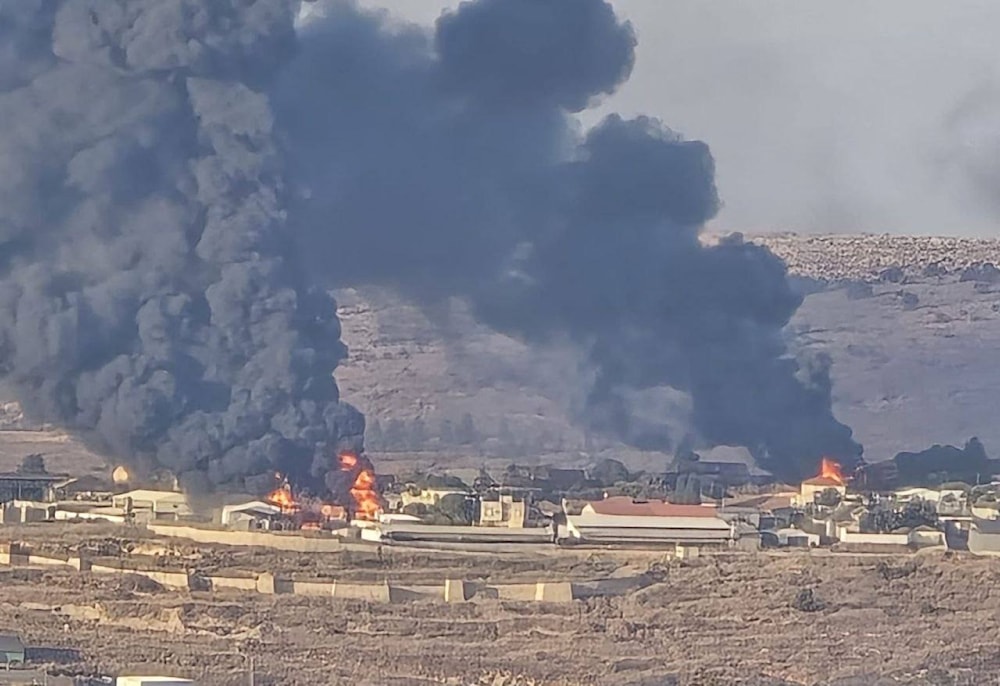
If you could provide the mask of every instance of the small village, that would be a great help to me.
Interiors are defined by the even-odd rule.
[[[912,574],[922,562],[1000,555],[1000,472],[975,438],[962,447],[940,446],[845,472],[834,459],[819,459],[814,475],[794,485],[776,483],[773,476],[744,462],[706,459],[692,452],[674,460],[664,472],[631,471],[617,459],[601,459],[584,468],[531,465],[378,473],[370,457],[346,452],[331,458],[325,495],[318,498],[285,474],[274,473],[272,488],[261,493],[187,494],[169,473],[139,479],[126,467],[80,477],[50,473],[41,454],[25,455],[16,471],[0,474],[0,566],[13,582],[21,575],[43,575],[58,590],[81,584],[100,589],[92,598],[159,599],[159,609],[143,611],[97,599],[94,606],[47,599],[46,588],[0,639],[6,650],[0,684],[37,684],[63,669],[76,676],[48,683],[76,686],[113,683],[195,684],[204,669],[155,659],[142,671],[181,675],[128,682],[135,663],[123,655],[91,677],[81,676],[83,656],[53,644],[50,624],[91,629],[111,621],[168,626],[170,631],[199,632],[200,619],[227,601],[258,608],[318,602],[370,608],[365,612],[405,612],[415,603],[440,613],[462,612],[454,606],[551,608],[621,602],[653,592],[672,573],[695,574],[719,565],[869,566],[887,579]],[[793,612],[820,612],[827,602],[809,587],[788,591]],[[254,671],[245,654],[227,670],[238,674]],[[199,609],[185,618],[182,608],[193,601]]]
[[[322,502],[298,493],[280,474],[268,495],[214,494],[209,505],[194,501],[178,489],[135,484],[125,467],[117,467],[107,481],[92,476],[75,478],[47,473],[41,456],[27,456],[17,472],[0,475],[3,524],[103,521],[133,526],[190,525],[202,531],[279,533],[383,545],[506,546],[616,547],[661,550],[680,557],[711,553],[791,549],[825,549],[831,552],[903,552],[932,548],[967,551],[975,555],[1000,554],[1000,482],[988,473],[977,473],[978,484],[954,481],[928,486],[875,487],[891,465],[848,476],[834,460],[821,459],[816,475],[795,486],[773,484],[741,463],[701,461],[696,455],[662,474],[630,473],[622,463],[605,459],[586,469],[510,465],[501,471],[459,469],[420,474],[377,475],[369,459],[340,455],[341,469],[348,483],[341,503]]]

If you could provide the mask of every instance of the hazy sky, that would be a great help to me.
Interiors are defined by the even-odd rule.
[[[1000,235],[1000,39],[1000,3],[996,0],[753,0],[611,0],[621,16],[631,19],[639,37],[637,64],[631,80],[616,95],[581,117],[590,124],[607,111],[654,114],[680,133],[709,142],[716,159],[719,187],[725,206],[713,225],[723,229]],[[455,0],[362,0],[362,5],[387,8],[402,19],[429,24]]]

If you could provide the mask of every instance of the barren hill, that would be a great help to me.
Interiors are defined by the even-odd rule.
[[[791,274],[804,278],[808,296],[787,330],[794,347],[829,353],[834,361],[835,406],[838,416],[854,428],[870,460],[884,459],[901,450],[918,450],[936,442],[962,442],[974,434],[1000,454],[1000,433],[990,409],[1000,403],[1000,372],[995,372],[991,352],[1000,342],[1000,284],[991,283],[991,273],[974,266],[984,262],[1000,263],[1000,240],[872,235],[805,236],[776,234],[747,237],[768,246],[788,262]],[[584,450],[586,441],[566,410],[581,385],[574,363],[556,352],[542,355],[507,337],[480,327],[459,307],[433,314],[434,321],[400,298],[386,292],[350,291],[339,293],[344,338],[352,350],[349,361],[337,373],[343,392],[384,429],[393,418],[411,423],[419,417],[426,433],[434,434],[442,421],[458,422],[468,412],[492,452],[511,443],[503,425],[529,445],[517,447],[528,452]]]
[[[792,346],[832,356],[837,416],[852,426],[871,460],[881,460],[901,450],[918,450],[937,442],[960,443],[977,434],[992,454],[1000,456],[1000,428],[993,419],[993,407],[1000,406],[1000,376],[992,355],[1000,342],[1000,273],[981,263],[1000,264],[1000,240],[868,235],[799,236],[790,233],[746,237],[764,244],[785,259],[807,296],[787,331]],[[587,437],[573,421],[571,409],[587,383],[569,347],[540,352],[477,324],[460,301],[437,312],[423,312],[392,292],[362,289],[337,292],[339,311],[350,356],[336,374],[344,396],[369,415],[371,448],[381,460],[442,459],[473,467],[489,456],[522,460],[552,459],[581,463],[603,449],[643,466],[663,461],[665,456],[633,452],[599,437]],[[0,457],[13,464],[25,447],[0,437]],[[15,405],[0,406],[5,428],[24,426]],[[93,469],[95,456],[80,448],[81,472]],[[656,416],[681,413],[677,408],[650,406],[645,410]],[[48,452],[61,461],[68,457],[63,444],[54,444]]]

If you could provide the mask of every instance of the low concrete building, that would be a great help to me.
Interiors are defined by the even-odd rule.
[[[817,496],[828,489],[833,489],[837,491],[842,499],[846,494],[846,485],[839,481],[833,478],[824,476],[818,476],[802,481],[797,499],[795,504],[799,506],[803,506],[811,504],[815,502]]]
[[[979,500],[972,505],[970,510],[972,517],[978,519],[993,520],[1000,519],[1000,502],[992,500]]]
[[[1000,556],[1000,520],[993,520],[974,518],[971,523],[971,527],[968,533],[968,550],[974,554],[984,556]]]
[[[46,502],[39,502],[15,500],[0,506],[0,518],[4,524],[20,524],[34,522],[41,522],[51,518],[54,513],[56,506]]]
[[[134,490],[113,496],[112,503],[113,507],[123,510],[135,520],[173,520],[190,517],[193,513],[185,494],[172,491]]]
[[[487,492],[480,499],[478,525],[486,527],[496,527],[523,528],[527,522],[527,498],[518,496],[511,492]]]
[[[281,508],[263,501],[252,501],[244,503],[224,506],[220,512],[220,522],[222,526],[243,530],[254,529],[260,529],[267,530],[271,528],[271,522],[283,515]]]
[[[796,528],[788,527],[780,529],[762,532],[762,537],[764,545],[768,547],[786,547],[807,548],[818,547],[821,541],[819,535],[807,532]]]

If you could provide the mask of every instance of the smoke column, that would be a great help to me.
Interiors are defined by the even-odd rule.
[[[656,120],[610,118],[583,133],[571,117],[614,91],[631,74],[636,37],[603,0],[477,0],[441,17],[432,31],[399,24],[344,0],[321,3],[313,18],[296,32],[293,0],[26,0],[0,4],[0,117],[0,373],[31,415],[82,432],[119,457],[177,473],[189,489],[244,487],[258,491],[278,468],[298,483],[329,471],[336,449],[361,449],[364,418],[340,399],[332,374],[345,353],[328,287],[377,282],[428,306],[454,294],[470,299],[483,322],[539,345],[570,336],[585,352],[596,377],[582,418],[629,441],[636,435],[624,397],[636,390],[671,387],[691,395],[695,428],[705,441],[748,445],[765,465],[788,477],[811,473],[821,453],[850,463],[861,451],[831,412],[828,363],[790,360],[780,333],[800,302],[788,286],[783,264],[765,249],[733,239],[710,249],[699,244],[699,227],[719,209],[711,154],[704,143],[685,140]]]
[[[0,4],[3,57],[0,70],[0,268],[0,357],[4,382],[14,388],[28,415],[83,432],[107,451],[151,469],[167,467],[192,492],[220,487],[260,490],[278,468],[304,479],[310,474],[317,445],[360,447],[364,418],[340,400],[331,373],[344,354],[332,300],[304,281],[288,244],[281,157],[273,139],[274,120],[265,91],[278,64],[294,50],[293,6],[287,2],[228,0],[22,0]]]
[[[361,13],[350,3],[327,2],[301,32],[301,51],[279,80],[273,100],[288,141],[297,191],[293,217],[303,254],[316,258],[311,267],[332,286],[370,282],[395,286],[404,295],[425,303],[451,294],[471,298],[481,319],[499,330],[539,344],[568,335],[586,350],[596,376],[583,418],[627,441],[637,436],[625,396],[632,391],[668,386],[691,394],[694,428],[706,442],[747,445],[763,465],[786,477],[813,474],[822,454],[832,455],[849,467],[861,454],[848,428],[832,417],[829,360],[797,361],[789,357],[781,332],[801,302],[788,285],[784,264],[767,250],[734,237],[714,247],[702,247],[698,231],[719,209],[712,156],[704,143],[686,140],[654,119],[610,117],[583,133],[570,117],[616,89],[631,73],[636,42],[631,26],[619,21],[604,0],[477,0],[441,16],[431,33]]]

